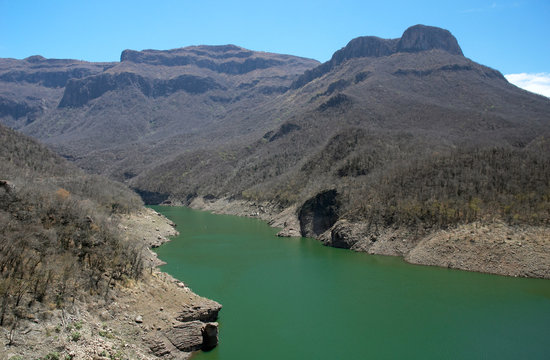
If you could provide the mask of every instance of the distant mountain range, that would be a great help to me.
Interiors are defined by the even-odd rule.
[[[466,213],[472,198],[482,199],[475,220],[504,216],[508,200],[520,196],[518,186],[530,186],[510,175],[505,180],[517,185],[495,191],[484,179],[501,175],[502,168],[529,157],[535,163],[548,160],[538,149],[546,148],[550,127],[550,100],[510,85],[500,72],[465,58],[455,37],[447,30],[418,24],[406,30],[400,39],[384,39],[370,36],[353,39],[324,63],[292,56],[251,51],[235,46],[196,46],[164,51],[124,51],[118,63],[89,63],[80,61],[46,59],[36,56],[21,60],[0,59],[0,122],[42,141],[89,172],[104,174],[136,189],[149,203],[169,202],[189,204],[193,199],[205,197],[211,201],[222,198],[270,203],[279,210],[310,203],[329,190],[334,196],[334,217],[319,229],[301,232],[315,237],[330,228],[339,219],[377,219],[381,226],[415,226],[426,223],[426,210],[436,201],[450,207],[448,220],[436,220],[437,226],[473,221]],[[516,216],[516,221],[530,223],[548,222],[550,214],[532,209]],[[480,174],[463,174],[471,162]],[[389,195],[399,181],[400,200]]]

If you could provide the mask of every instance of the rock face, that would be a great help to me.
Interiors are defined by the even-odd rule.
[[[337,194],[336,190],[328,190],[318,194],[314,197],[306,201],[299,210],[298,216],[300,223],[300,230],[303,236],[308,237],[314,237],[320,235],[332,226],[337,221],[338,217],[339,202],[337,198]]]
[[[416,52],[434,49],[440,49],[455,55],[463,55],[462,51],[455,37],[447,30],[435,27],[420,25],[416,25],[407,29],[403,34],[397,45],[397,52]]]
[[[178,350],[187,353],[199,350],[209,350],[218,345],[218,323],[216,321],[222,306],[213,300],[203,299],[200,302],[184,307],[176,317],[177,322],[170,328],[158,331],[147,339],[150,350],[157,356],[161,357],[170,354],[177,354]]]
[[[203,340],[202,347],[203,350],[209,350],[217,346],[218,342],[218,323],[216,322],[210,322],[212,323],[207,323],[203,326],[202,331]]]
[[[373,36],[365,36],[356,38],[350,41],[347,46],[333,54],[332,59],[335,63],[339,64],[348,59],[359,57],[381,57],[390,55],[396,51],[397,39],[384,39]]]
[[[32,56],[22,60],[8,59],[0,59],[0,119],[5,119],[4,122],[11,126],[17,127],[30,124],[49,109],[54,108],[59,101],[59,97],[68,81],[72,79],[80,79],[100,73],[113,66],[111,63],[90,63],[82,61],[66,59],[46,59],[40,56]]]
[[[218,323],[208,323],[206,324],[200,321],[191,321],[176,325],[172,328],[166,331],[165,335],[174,346],[181,351],[188,352],[199,350],[206,350],[211,349],[217,345],[218,341]]]
[[[66,59],[47,59],[40,56],[31,56],[19,62],[15,61],[4,71],[2,64],[0,62],[0,81],[16,83],[30,83],[49,88],[60,88],[64,87],[68,80],[82,78],[95,74],[112,66],[108,63],[97,64],[74,60]],[[8,61],[13,59],[4,59]]]
[[[31,105],[25,102],[21,103],[17,102],[13,100],[4,98],[0,98],[0,117],[5,117],[9,116],[15,119],[18,119],[29,114],[36,113],[40,113],[40,107]]]
[[[222,87],[213,80],[214,79],[190,75],[183,75],[167,80],[149,79],[131,72],[124,72],[115,74],[106,73],[81,79],[72,79],[68,82],[62,99],[59,104],[59,108],[68,107],[76,107],[81,106],[109,91],[126,89],[132,87],[138,90],[144,95],[148,97],[155,97],[166,96],[179,91],[183,91],[192,94],[199,94]]]

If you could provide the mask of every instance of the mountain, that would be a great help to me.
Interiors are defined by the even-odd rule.
[[[30,124],[45,113],[57,107],[64,90],[65,85],[69,79],[79,79],[103,72],[114,65],[109,63],[91,63],[82,61],[63,59],[46,59],[40,56],[32,56],[23,60],[9,59],[0,59],[0,117],[3,123],[12,127],[19,128]]]
[[[141,51],[124,50],[119,63],[92,64],[68,60],[49,60],[37,57],[21,60],[5,59],[0,62],[0,102],[0,117],[3,123],[54,146],[57,151],[88,170],[109,174],[119,179],[131,177],[160,158],[170,158],[174,153],[198,146],[208,146],[214,138],[216,142],[224,142],[231,139],[253,137],[261,127],[266,127],[274,121],[264,104],[277,95],[285,92],[292,82],[306,70],[316,66],[318,62],[291,56],[250,51],[233,45],[222,46],[196,46],[166,51],[145,50]],[[122,158],[123,166],[117,163]],[[250,115],[242,117],[247,111]]]
[[[550,109],[548,99],[524,91],[508,83],[498,71],[478,64],[464,57],[454,37],[446,30],[416,25],[407,30],[401,39],[386,40],[370,37],[354,39],[344,48],[336,52],[330,61],[307,71],[292,83],[290,90],[276,97],[270,105],[279,120],[254,140],[244,144],[226,143],[186,153],[147,171],[130,180],[130,184],[141,190],[170,194],[179,199],[195,195],[230,196],[264,200],[276,199],[285,206],[302,202],[324,189],[363,180],[366,176],[396,164],[458,149],[500,146],[521,148],[549,130],[548,116]]]
[[[547,229],[550,219],[550,178],[548,153],[542,150],[548,143],[550,127],[550,102],[547,98],[526,92],[508,83],[499,72],[464,57],[456,40],[448,31],[424,26],[415,26],[405,31],[402,38],[389,40],[370,37],[354,39],[327,62],[307,71],[293,82],[289,90],[276,98],[272,112],[278,114],[280,121],[255,140],[246,144],[229,143],[188,152],[142,173],[128,181],[145,195],[157,194],[150,200],[188,204],[217,211],[260,216],[286,228],[283,233],[317,237],[327,245],[381,254],[404,256],[410,262],[519,276],[550,277],[550,240]],[[240,206],[243,200],[250,206],[249,210]]]
[[[16,84],[27,92],[42,90],[56,104],[31,113],[12,105],[0,120],[42,140],[88,171],[101,173],[126,182],[151,203],[168,202],[238,212],[241,205],[250,207],[250,212],[271,219],[287,216],[280,224],[293,232],[320,238],[325,244],[371,252],[405,256],[410,261],[483,271],[541,277],[550,276],[546,260],[523,261],[535,252],[548,253],[535,246],[508,269],[500,269],[478,242],[444,258],[444,250],[432,255],[421,245],[444,230],[462,234],[486,226],[493,230],[497,223],[516,235],[546,244],[537,234],[550,223],[548,158],[545,151],[550,133],[550,100],[514,87],[498,71],[465,58],[456,38],[447,30],[418,24],[407,29],[399,39],[383,39],[371,36],[355,38],[323,64],[291,56],[255,52],[234,46],[201,46],[165,51],[123,51],[120,63],[73,65],[93,68],[94,74],[68,79],[63,87],[47,90],[42,84],[22,80]],[[479,261],[453,261],[476,251],[487,256]],[[22,106],[31,100],[3,92],[2,97]],[[29,60],[5,60],[30,70]],[[12,87],[1,73],[2,89]],[[508,256],[512,248],[504,247],[502,253]]]

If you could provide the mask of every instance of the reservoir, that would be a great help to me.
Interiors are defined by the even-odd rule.
[[[375,256],[339,249],[325,247],[315,240],[307,238],[277,238],[277,231],[261,220],[208,213],[181,207],[156,206],[155,209],[175,222],[180,235],[156,250],[159,257],[168,263],[161,269],[186,283],[196,293],[220,302],[223,306],[220,315],[220,345],[212,351],[198,354],[194,359],[471,359],[550,359],[550,280],[523,279],[408,264],[398,257]]]

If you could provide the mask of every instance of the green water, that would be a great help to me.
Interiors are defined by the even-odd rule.
[[[277,238],[276,231],[259,220],[211,214],[178,207],[153,207],[177,223],[181,235],[158,249],[159,257],[168,263],[163,270],[182,280],[199,294],[214,299],[224,305],[220,315],[220,345],[211,352],[198,354],[195,359],[550,359],[550,281],[512,278],[406,264],[400,258],[369,255],[325,247],[309,238]]]

